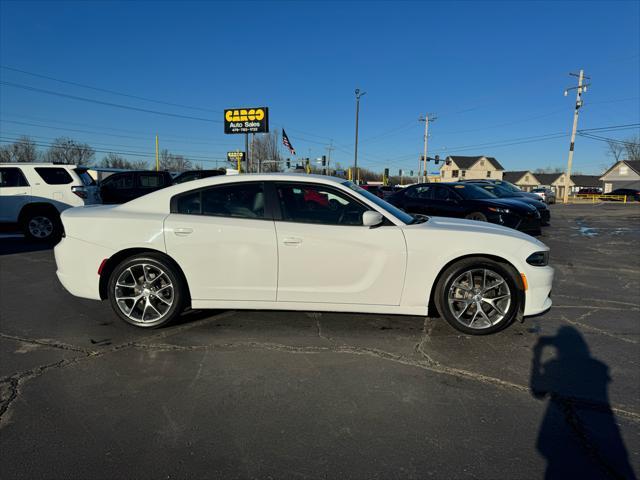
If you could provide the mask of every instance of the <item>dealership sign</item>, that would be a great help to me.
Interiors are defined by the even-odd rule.
[[[225,109],[224,114],[224,134],[230,134],[259,133],[269,133],[268,116],[268,107],[260,107],[258,108],[230,109]]]
[[[245,152],[241,151],[234,151],[230,152],[227,152],[227,160],[232,163],[237,164],[237,162],[244,162],[245,160]]]

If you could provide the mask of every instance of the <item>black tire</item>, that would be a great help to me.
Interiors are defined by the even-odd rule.
[[[178,317],[184,309],[187,295],[187,288],[181,273],[170,260],[162,255],[150,253],[132,256],[119,263],[114,269],[109,277],[107,294],[112,308],[121,319],[130,324],[142,328],[157,328],[167,325]],[[151,307],[147,307],[147,303],[151,303]]]
[[[30,240],[42,242],[59,242],[63,230],[59,212],[54,208],[39,207],[37,208],[30,208],[21,215],[21,228],[26,238]]]
[[[505,328],[512,323],[519,313],[523,300],[523,296],[517,272],[509,265],[481,257],[470,257],[458,261],[449,266],[441,275],[435,290],[434,301],[440,315],[445,318],[450,325],[461,332],[472,335],[484,335],[494,333]],[[507,288],[499,286],[489,289],[481,295],[486,299],[479,302],[483,311],[488,318],[495,314],[494,323],[487,321],[480,315],[474,317],[470,324],[466,322],[476,313],[480,314],[477,303],[472,296],[477,293],[477,289],[467,292],[452,285],[466,272],[483,270],[491,271],[503,279]],[[505,293],[508,288],[509,296],[508,307],[505,300],[492,300]],[[487,300],[497,304],[503,312],[502,318],[490,305]],[[456,300],[449,302],[450,295],[459,296],[460,294],[467,295],[471,298]],[[483,277],[471,273],[474,285]],[[455,309],[463,309],[460,317],[456,318]],[[479,317],[481,323],[476,323]],[[464,306],[468,301],[468,307]]]
[[[465,216],[466,220],[467,219],[486,222],[488,221],[486,215],[485,215],[481,212],[473,212]]]

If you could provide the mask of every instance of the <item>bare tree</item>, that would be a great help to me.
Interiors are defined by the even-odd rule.
[[[626,155],[626,160],[635,161],[640,161],[640,136],[635,136],[637,137],[627,139],[624,144],[625,151]]]
[[[181,155],[176,155],[171,153],[166,149],[160,150],[160,157],[159,161],[160,165],[160,169],[169,171],[180,172],[193,169],[193,165],[191,161]]]
[[[147,162],[143,160],[135,161],[130,161],[119,155],[111,152],[104,156],[99,165],[100,167],[109,168],[133,169],[136,170],[146,170],[148,166]]]
[[[254,168],[257,172],[257,165],[261,165],[261,172],[278,172],[282,171],[282,157],[279,150],[279,145],[278,141],[279,137],[279,131],[276,130],[267,134],[257,135],[252,142]]]
[[[18,140],[11,144],[0,147],[0,162],[35,162],[38,158],[38,152],[35,143],[27,136],[21,136]]]
[[[616,162],[620,161],[621,157],[622,157],[625,150],[625,149],[624,145],[617,142],[612,141],[608,141],[608,154],[612,156]]]
[[[90,145],[76,141],[67,137],[58,137],[53,143],[44,156],[46,160],[56,163],[60,163],[82,165],[88,164],[95,157],[95,151]]]

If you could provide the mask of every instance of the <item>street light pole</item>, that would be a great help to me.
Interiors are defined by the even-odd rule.
[[[420,117],[419,121],[425,121],[424,146],[424,155],[422,160],[423,166],[423,182],[426,183],[428,182],[428,169],[427,165],[428,159],[427,155],[428,151],[428,137],[429,123],[436,120],[436,116],[432,114],[426,113],[424,117]]]
[[[355,183],[359,185],[359,174],[357,161],[358,159],[358,137],[359,115],[359,103],[361,96],[365,95],[367,92],[362,92],[357,88],[355,89],[356,103],[356,108],[355,131],[355,139],[354,162],[354,173]]]
[[[574,113],[573,125],[572,130],[569,153],[567,167],[565,175],[565,183],[563,195],[563,203],[568,204],[568,197],[570,180],[576,135],[578,122],[579,110],[582,105],[582,99],[581,101],[582,92],[587,90],[587,85],[583,85],[583,80],[590,77],[585,77],[584,70],[581,69],[578,75],[571,73],[570,75],[578,77],[578,86],[567,89],[563,92],[566,97],[569,90],[577,89],[576,103]]]

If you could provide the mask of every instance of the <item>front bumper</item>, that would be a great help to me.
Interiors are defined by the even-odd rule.
[[[551,292],[554,273],[554,269],[548,265],[544,267],[531,267],[526,269],[523,273],[527,276],[528,289],[525,294],[525,303],[524,316],[538,315],[550,309],[552,305],[552,301],[550,296]]]

